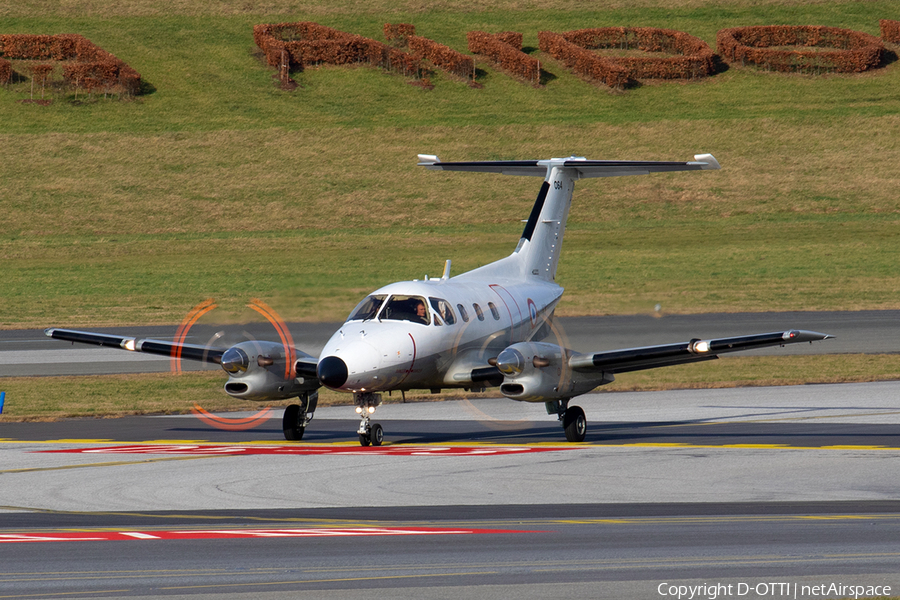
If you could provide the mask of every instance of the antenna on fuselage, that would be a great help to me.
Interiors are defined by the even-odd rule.
[[[445,280],[449,279],[450,275],[451,267],[451,260],[447,259],[445,262],[444,270],[441,279]]]

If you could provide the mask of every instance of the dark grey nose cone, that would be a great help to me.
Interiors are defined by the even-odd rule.
[[[335,389],[339,388],[347,381],[348,375],[348,369],[346,364],[341,358],[334,356],[328,356],[319,361],[317,368],[317,374],[319,382],[324,386]]]

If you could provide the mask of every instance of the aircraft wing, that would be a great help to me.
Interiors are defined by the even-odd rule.
[[[811,342],[833,338],[833,336],[816,332],[800,330],[785,331],[706,340],[694,339],[689,342],[607,351],[590,354],[576,354],[569,358],[569,365],[573,370],[581,372],[595,372],[620,373],[717,359],[720,354],[804,342]]]
[[[208,346],[138,338],[113,334],[107,334],[55,328],[45,329],[46,336],[56,339],[67,341],[122,349],[134,352],[140,352],[182,359],[192,360],[221,365],[228,348],[212,348]],[[317,359],[301,350],[294,348],[294,371],[297,376],[313,380],[317,379]],[[227,363],[231,358],[226,358]]]
[[[711,154],[694,155],[695,160],[687,162],[663,161],[623,161],[589,160],[578,157],[544,160],[455,162],[442,162],[436,155],[418,155],[419,161],[418,165],[433,170],[484,172],[524,176],[546,176],[550,167],[568,168],[577,170],[580,178],[608,177],[647,174],[654,172],[687,171],[694,170],[717,170],[721,166]]]
[[[135,352],[140,352],[219,364],[226,349],[222,348],[211,348],[201,345],[179,343],[148,339],[143,339],[113,334],[105,334],[63,329],[51,328],[44,331],[47,336],[56,339],[100,346],[118,348]]]

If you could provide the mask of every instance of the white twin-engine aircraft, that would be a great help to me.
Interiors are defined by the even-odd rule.
[[[587,427],[584,411],[569,400],[613,380],[618,373],[715,359],[723,353],[831,338],[829,334],[794,330],[583,354],[543,341],[550,333],[555,308],[564,291],[554,280],[575,183],[578,179],[720,168],[714,156],[704,153],[691,162],[623,161],[598,161],[577,157],[530,161],[442,162],[434,155],[419,155],[419,165],[432,170],[489,172],[510,175],[539,176],[545,178],[515,251],[503,259],[451,278],[448,260],[441,278],[394,283],[373,292],[359,304],[325,346],[319,359],[281,342],[244,341],[227,349],[61,329],[46,330],[52,338],[217,363],[230,375],[224,390],[233,397],[263,402],[299,398],[284,411],[283,428],[286,439],[300,441],[315,412],[319,386],[352,394],[361,420],[358,433],[362,446],[383,444],[383,428],[370,420],[384,392],[449,388],[476,390],[498,385],[501,393],[512,400],[545,403],[549,414],[556,414],[570,442],[584,441]]]

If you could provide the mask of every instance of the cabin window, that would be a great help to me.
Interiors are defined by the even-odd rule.
[[[500,314],[496,306],[491,302],[489,302],[488,305],[491,311],[492,315],[495,320],[500,320]]]
[[[462,304],[458,304],[457,307],[459,311],[461,317],[464,322],[468,322],[469,320],[468,314],[465,308]]]
[[[397,320],[408,321],[428,325],[430,321],[427,306],[423,297],[400,295],[392,295],[383,308],[380,315],[380,320]]]
[[[435,313],[441,317],[446,324],[451,325],[455,324],[456,320],[450,303],[443,299],[430,297],[431,306]]]
[[[386,295],[371,295],[358,304],[347,321],[361,320],[365,321],[375,317],[387,297]]]
[[[477,317],[479,321],[484,321],[484,315],[481,308],[480,307],[477,303],[473,303],[473,307],[475,311]]]

